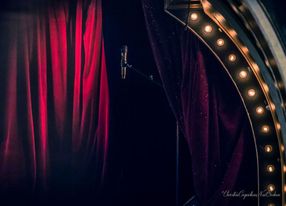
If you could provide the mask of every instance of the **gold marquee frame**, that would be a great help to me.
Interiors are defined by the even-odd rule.
[[[257,181],[258,183],[257,194],[266,190],[269,195],[263,196],[258,194],[257,205],[275,206],[276,205],[285,205],[285,195],[286,191],[285,180],[285,171],[286,173],[284,143],[286,126],[285,119],[285,105],[283,101],[285,95],[284,84],[281,77],[274,59],[264,39],[258,35],[259,30],[256,26],[255,21],[251,16],[247,9],[243,4],[233,3],[223,4],[213,0],[165,0],[165,11],[188,28],[192,32],[209,48],[221,64],[234,84],[241,98],[248,116],[251,127],[255,145],[257,164]],[[241,20],[242,16],[246,18]]]

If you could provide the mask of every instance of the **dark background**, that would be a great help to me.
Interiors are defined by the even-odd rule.
[[[143,13],[140,1],[124,1],[113,0],[109,1],[103,1],[103,20],[106,54],[110,83],[111,111],[111,122],[110,155],[109,168],[113,171],[109,171],[109,187],[105,194],[106,197],[104,202],[114,205],[174,205],[175,195],[175,159],[176,137],[175,120],[168,104],[163,89],[130,70],[128,71],[126,80],[120,80],[120,49],[123,44],[128,45],[128,63],[133,65],[137,69],[148,75],[152,74],[157,81],[159,79],[149,42],[145,26]]]
[[[175,205],[176,140],[176,122],[169,106],[163,89],[143,78],[132,70],[128,70],[127,80],[120,80],[120,50],[122,45],[128,45],[128,63],[147,75],[153,75],[156,82],[160,82],[159,77],[153,57],[144,20],[144,17],[140,0],[127,0],[123,1],[113,0],[108,1],[103,1],[103,21],[107,66],[109,74],[111,103],[111,127],[109,168],[112,168],[108,175],[109,183],[109,187],[106,189],[104,202],[110,205]],[[187,152],[182,137],[182,152]],[[190,187],[188,178],[183,180]]]

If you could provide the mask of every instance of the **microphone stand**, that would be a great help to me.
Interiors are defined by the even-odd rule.
[[[176,199],[176,206],[179,206],[180,202],[179,191],[180,193],[180,186],[179,182],[180,180],[179,176],[180,168],[179,170],[180,164],[180,132],[179,123],[180,122],[176,121]],[[134,71],[139,75],[147,80],[151,82],[155,85],[160,86],[158,87],[163,88],[162,84],[161,84],[153,79],[153,75],[150,75],[148,76],[139,70],[138,70],[131,65],[127,64],[126,63],[125,67]],[[124,77],[123,81],[125,79]]]
[[[132,65],[126,64],[125,66],[132,71],[132,70],[137,73],[137,74],[150,82],[151,82],[155,85],[160,86],[158,87],[163,88],[163,86],[161,85],[162,84],[154,80],[153,75],[150,75],[148,76],[139,70],[133,67]]]

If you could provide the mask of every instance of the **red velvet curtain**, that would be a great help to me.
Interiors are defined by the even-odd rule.
[[[1,114],[0,135],[0,185],[1,191],[24,189],[30,191],[45,189],[49,189],[51,185],[57,186],[61,182],[74,181],[75,185],[83,180],[87,174],[98,177],[95,184],[100,184],[104,174],[108,145],[109,111],[109,96],[102,30],[102,21],[101,0],[80,0],[76,1],[26,1],[25,8],[14,10],[1,10],[0,29],[1,27],[0,50],[1,54],[0,61],[0,92],[1,97],[0,110]]]

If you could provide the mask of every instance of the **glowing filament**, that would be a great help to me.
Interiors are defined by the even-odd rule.
[[[254,97],[256,95],[256,91],[253,89],[249,89],[248,92],[248,96],[250,97]]]
[[[272,165],[268,165],[267,167],[267,171],[270,173],[274,172],[275,171],[275,167]]]
[[[272,151],[272,146],[270,145],[266,145],[265,148],[264,148],[266,153],[271,153]]]
[[[205,32],[208,33],[212,32],[213,28],[209,25],[206,25],[204,29]]]
[[[198,14],[196,13],[192,13],[190,17],[192,21],[196,21],[198,18]]]
[[[276,109],[275,104],[271,102],[270,104],[270,108],[273,110],[275,110]]]
[[[240,71],[239,73],[239,77],[242,79],[243,79],[247,78],[248,74],[247,72],[243,70],[244,71]]]
[[[262,115],[264,112],[264,108],[261,106],[260,106],[256,108],[256,113],[260,115]]]
[[[268,185],[267,190],[270,192],[274,192],[275,190],[275,186],[273,184],[269,184],[271,185]]]
[[[270,127],[266,125],[262,126],[262,132],[264,133],[268,133],[270,131]]]
[[[236,55],[232,54],[230,54],[228,58],[228,59],[230,62],[234,62],[236,59]]]
[[[267,92],[269,92],[269,88],[267,84],[263,83],[264,90]]]
[[[224,40],[222,39],[218,39],[216,43],[218,47],[219,46],[220,47],[224,45]]]

